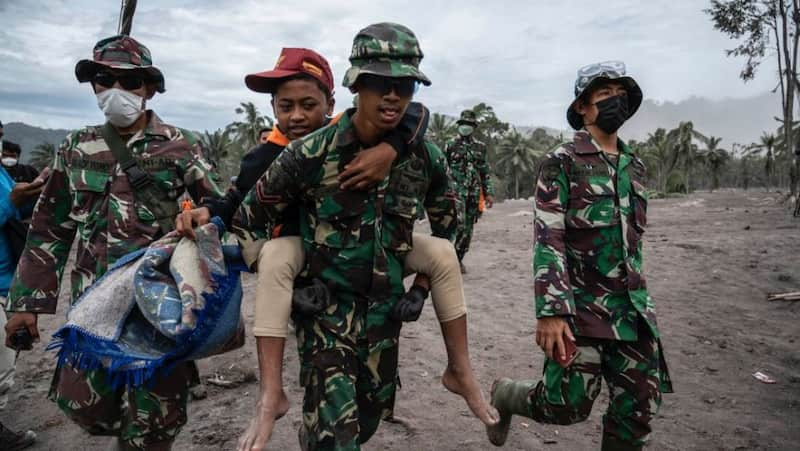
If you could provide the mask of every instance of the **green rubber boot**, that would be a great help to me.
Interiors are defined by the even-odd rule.
[[[494,381],[491,390],[491,405],[497,409],[500,415],[500,420],[495,426],[487,426],[487,434],[490,442],[497,446],[501,446],[506,442],[513,414],[529,417],[528,404],[528,399],[530,391],[536,386],[534,381],[527,380],[515,381],[509,378],[502,378]]]

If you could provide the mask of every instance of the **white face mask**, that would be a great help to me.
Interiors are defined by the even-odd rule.
[[[18,159],[13,157],[3,157],[0,161],[4,167],[13,167],[17,165],[18,163]]]
[[[471,135],[474,131],[474,127],[470,125],[459,125],[457,128],[458,133],[463,137],[466,137]]]
[[[108,121],[112,124],[119,127],[127,127],[134,123],[144,111],[145,103],[144,98],[131,92],[116,88],[111,88],[97,94],[98,106],[105,115]]]

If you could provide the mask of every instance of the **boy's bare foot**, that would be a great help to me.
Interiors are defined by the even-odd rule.
[[[258,451],[266,449],[266,445],[269,440],[276,421],[286,414],[289,408],[289,403],[285,393],[281,388],[280,392],[265,395],[257,402],[255,415],[252,419],[246,431],[240,438],[238,444],[238,451]]]
[[[463,371],[449,365],[442,376],[442,383],[448,390],[463,397],[473,414],[483,422],[486,426],[493,426],[499,422],[499,414],[496,409],[486,402],[480,387],[471,370],[467,371]]]

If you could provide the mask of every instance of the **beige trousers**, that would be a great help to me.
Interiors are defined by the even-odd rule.
[[[258,254],[258,279],[255,304],[254,335],[258,337],[286,337],[288,333],[288,324],[291,308],[292,293],[294,280],[304,267],[305,256],[301,238],[294,236],[273,239],[265,242]],[[428,235],[413,233],[413,248],[405,258],[405,275],[416,273],[426,274],[430,279],[432,300],[437,317],[440,322],[451,321],[466,314],[465,298],[460,268],[454,247],[450,241]]]

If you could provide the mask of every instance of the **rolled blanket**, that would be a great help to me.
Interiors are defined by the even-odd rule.
[[[196,229],[197,241],[182,238],[173,231],[144,249],[124,256],[82,294],[71,307],[67,315],[67,323],[57,331],[48,349],[58,349],[58,366],[67,362],[79,369],[106,368],[114,385],[123,384],[137,386],[145,383],[160,372],[169,371],[177,362],[200,359],[243,345],[244,328],[240,312],[242,293],[240,272],[247,271],[237,246],[224,246],[219,238],[225,226],[216,218],[211,222]]]

